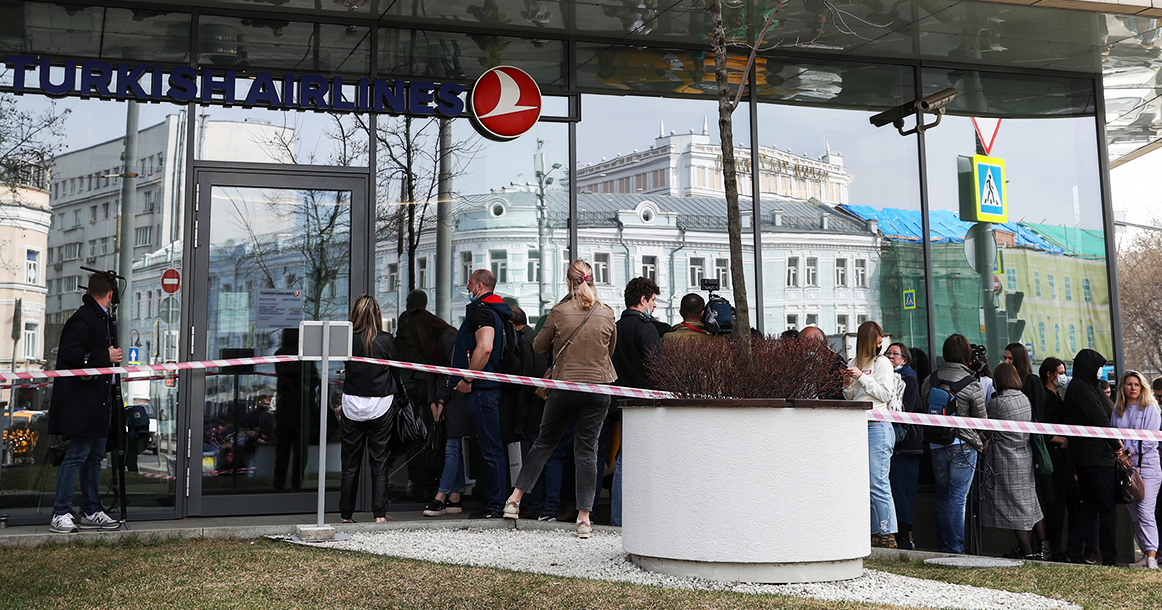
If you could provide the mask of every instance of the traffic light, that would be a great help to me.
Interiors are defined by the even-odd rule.
[[[1005,296],[1005,310],[1007,319],[1009,342],[1020,342],[1026,325],[1026,320],[1017,317],[1023,304],[1024,293],[1020,291],[1007,292]]]

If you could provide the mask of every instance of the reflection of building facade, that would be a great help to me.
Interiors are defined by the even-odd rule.
[[[0,365],[6,370],[41,370],[44,364],[42,343],[44,326],[46,293],[44,260],[51,216],[49,209],[48,169],[40,165],[23,165],[17,175],[0,177]],[[21,393],[15,408],[37,408],[34,391],[30,389]],[[20,303],[19,316],[15,309]]]
[[[622,292],[628,280],[641,275],[656,280],[661,290],[655,317],[674,323],[680,320],[677,307],[683,294],[698,292],[701,278],[718,278],[722,285],[721,295],[734,303],[734,292],[731,287],[725,199],[586,193],[579,195],[579,255],[593,265],[599,297],[619,312],[623,307]],[[763,277],[782,279],[781,284],[767,287],[762,309],[767,329],[801,328],[811,324],[832,332],[853,330],[860,322],[878,317],[877,280],[879,241],[874,221],[866,224],[820,203],[773,197],[763,199],[778,207],[763,217]],[[568,194],[557,191],[546,193],[551,249],[543,259],[537,249],[537,194],[533,192],[502,192],[462,199],[453,244],[453,285],[464,286],[472,269],[490,268],[498,278],[497,294],[514,298],[535,320],[541,260],[555,261],[545,278],[553,303],[564,295],[563,274],[567,264],[565,242],[554,232],[564,232]],[[387,316],[400,308],[406,292],[392,243],[381,242],[377,251],[379,285],[377,290]],[[425,234],[417,251],[417,288],[430,290],[435,251],[435,235]],[[743,253],[747,277],[754,277],[753,247],[746,242]],[[461,294],[453,300],[454,324],[462,317],[467,298]],[[750,216],[743,216],[743,230],[750,234]],[[750,307],[754,310],[754,293],[750,291]]]
[[[577,173],[577,190],[582,193],[615,193],[693,197],[721,197],[724,189],[721,146],[712,144],[705,125],[701,133],[673,134],[660,134],[651,148],[580,166]],[[802,200],[813,199],[832,205],[848,204],[848,186],[850,181],[841,154],[829,151],[818,160],[776,149],[759,146],[760,193]],[[736,148],[739,192],[748,196],[751,192],[751,179],[753,166],[750,149]]]

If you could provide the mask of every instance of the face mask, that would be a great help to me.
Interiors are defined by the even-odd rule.
[[[878,345],[876,352],[875,351],[877,357],[878,356],[881,354],[883,347],[882,349],[882,345],[880,345],[879,347]]]
[[[893,369],[894,371],[898,371],[903,368],[903,365],[896,365],[898,366],[894,366]]]
[[[1102,379],[1103,377],[1103,370],[1099,369],[1097,372],[1097,377],[1098,379]]]
[[[1067,385],[1069,379],[1065,374],[1061,374],[1057,376],[1056,383],[1059,389]]]

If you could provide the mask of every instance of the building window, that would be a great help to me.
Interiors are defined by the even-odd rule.
[[[786,330],[798,330],[798,314],[788,314],[786,317]]]
[[[73,227],[78,227],[81,223],[81,210],[79,209],[74,210]]]
[[[657,280],[657,256],[643,256],[642,261],[641,276],[656,282]]]
[[[602,284],[607,285],[611,284],[610,269],[610,253],[595,253],[593,266],[594,276],[593,280],[597,284]]]
[[[818,286],[818,258],[814,257],[807,257],[806,261],[804,281],[805,286],[813,287]]]
[[[148,226],[135,229],[135,240],[134,247],[150,246],[152,243],[152,226]]]
[[[40,255],[39,251],[33,250],[26,250],[26,258],[25,283],[35,285],[39,283],[39,259]]]
[[[1038,332],[1039,340],[1040,352],[1045,352],[1046,348],[1046,331],[1044,322],[1038,322]]]
[[[1042,296],[1041,288],[1041,284],[1039,272],[1034,271],[1034,288],[1035,296],[1039,297]]]
[[[847,287],[847,258],[837,258],[835,262],[835,283],[836,287]]]
[[[857,328],[869,320],[869,316],[865,314],[857,315]]]
[[[25,360],[38,360],[38,325],[34,323],[25,323],[23,331],[23,356]]]
[[[96,240],[88,240],[88,257],[95,257],[96,253]]]
[[[60,279],[59,281],[61,293],[76,292],[79,288],[79,276],[69,276]]]
[[[110,204],[107,202],[102,204],[103,219],[109,219],[109,214]]]
[[[136,292],[135,297],[133,313],[133,319],[141,319],[142,315],[142,304],[143,296],[141,292]]]
[[[397,292],[399,285],[399,265],[396,263],[392,263],[387,265],[387,278],[386,282],[387,284],[386,288],[387,292]]]
[[[99,239],[98,254],[103,256],[108,254],[109,237]]]
[[[497,283],[502,284],[508,282],[507,272],[508,268],[507,261],[507,250],[489,250],[490,267]]]
[[[716,275],[720,283],[720,289],[725,290],[730,289],[730,280],[729,259],[715,259]]]
[[[96,205],[92,205],[94,206],[90,206],[90,222],[94,224],[97,220],[97,211],[98,209]]]
[[[785,282],[786,287],[799,287],[799,268],[799,257],[788,257]]]
[[[1092,302],[1092,296],[1090,280],[1087,278],[1083,278],[1082,285],[1084,302],[1088,303]]]
[[[151,320],[154,316],[154,292],[151,290],[146,293],[147,318]]]
[[[536,250],[528,250],[527,277],[529,282],[540,282],[542,281],[540,269],[541,270],[540,252]]]
[[[61,247],[64,249],[60,260],[65,261],[74,260],[80,257],[81,246],[81,242],[74,242],[72,243],[68,243]]]
[[[705,272],[705,258],[690,258],[688,262],[689,276],[689,286],[694,287],[699,287],[704,276]]]
[[[805,320],[805,326],[818,326],[818,314],[812,313],[807,313]]]
[[[1006,271],[1007,283],[1007,289],[1013,292],[1017,291],[1017,280],[1016,269],[1012,268],[1008,268]]]
[[[840,314],[836,316],[836,332],[839,334],[846,334],[848,331],[849,319],[848,315],[844,314]]]
[[[1047,277],[1050,294],[1050,298],[1055,299],[1057,298],[1056,294],[1055,285],[1055,279],[1053,274],[1048,274]]]
[[[1089,349],[1096,350],[1095,337],[1094,328],[1092,325],[1088,325],[1086,330],[1087,340],[1087,345]]]
[[[1061,339],[1060,324],[1054,324],[1055,342],[1055,355],[1060,355],[1062,351]]]
[[[867,287],[867,261],[864,259],[857,259],[854,264],[854,283],[856,287],[865,288]]]
[[[1075,325],[1070,323],[1069,328],[1069,335],[1070,353],[1077,353],[1076,338],[1077,340]]]
[[[461,251],[460,255],[461,261],[463,285],[467,285],[469,279],[473,270],[472,268],[473,262],[473,253],[469,251]]]
[[[421,258],[416,260],[416,288],[424,288],[428,287],[428,277],[427,268],[428,258]]]
[[[145,191],[143,194],[142,201],[143,213],[152,213],[154,210],[154,199],[152,191]]]
[[[1071,279],[1069,276],[1064,277],[1065,301],[1072,301],[1073,297]]]

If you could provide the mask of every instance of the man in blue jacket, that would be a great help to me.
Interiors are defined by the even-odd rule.
[[[502,351],[503,320],[512,318],[512,310],[500,297],[493,293],[496,282],[494,275],[488,270],[480,269],[471,274],[467,288],[473,299],[466,307],[467,314],[458,331],[452,367],[476,371],[497,372]],[[469,518],[502,518],[507,484],[507,462],[501,437],[499,409],[501,391],[500,382],[466,376],[451,376],[448,381],[457,391],[468,394],[467,408],[474,424],[482,454],[488,466],[489,489],[484,508],[469,515]]]
[[[103,511],[98,496],[101,464],[112,422],[111,386],[114,375],[94,375],[83,377],[59,377],[54,383],[49,413],[49,434],[67,435],[66,452],[57,474],[54,509],[50,529],[53,533],[71,533],[81,529],[112,529],[120,526]],[[109,314],[114,288],[112,281],[105,274],[91,274],[81,307],[66,322],[60,337],[57,370],[107,367],[121,362],[122,350],[111,345],[115,330]],[[75,524],[70,508],[79,472],[82,501],[80,522]]]

